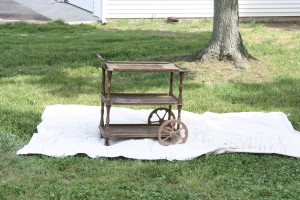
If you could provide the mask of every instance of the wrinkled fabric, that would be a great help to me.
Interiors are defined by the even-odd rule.
[[[72,156],[78,154],[85,154],[92,158],[101,157],[124,157],[136,159],[151,160],[163,159],[172,160],[189,160],[205,154],[212,153],[239,152],[277,154],[285,155],[295,157],[300,157],[300,132],[294,130],[290,122],[285,114],[280,112],[273,112],[269,113],[255,112],[225,113],[221,114],[208,112],[200,114],[182,111],[182,120],[188,128],[189,132],[188,141],[184,144],[180,144],[168,146],[163,146],[159,144],[158,139],[153,138],[131,139],[120,139],[110,140],[110,146],[104,146],[104,139],[100,139],[100,132],[98,128],[100,117],[100,106],[72,105],[52,105],[47,106],[42,116],[42,121],[37,128],[37,133],[34,133],[29,143],[16,153],[20,155],[25,154],[39,154],[57,157]],[[111,123],[124,124],[147,124],[148,117],[152,110],[136,110],[118,107],[112,107],[111,112]]]

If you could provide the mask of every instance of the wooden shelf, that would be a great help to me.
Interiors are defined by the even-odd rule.
[[[142,124],[110,124],[110,109],[112,105],[155,105],[163,107],[169,105],[169,113],[172,112],[172,105],[178,105],[178,119],[180,119],[182,106],[182,93],[184,74],[185,70],[179,66],[175,64],[167,62],[144,62],[118,61],[106,62],[101,55],[96,55],[101,62],[102,70],[102,88],[100,96],[101,98],[101,110],[100,125],[99,127],[101,135],[105,138],[105,145],[109,145],[109,138],[150,138],[165,137],[169,137],[169,135],[162,135],[158,133],[160,125]],[[167,94],[132,93],[112,93],[112,72],[170,72],[169,90]],[[174,96],[173,93],[174,72],[179,72],[179,90],[178,97]],[[105,104],[107,108],[106,111],[106,120],[104,120],[104,108]],[[103,126],[105,122],[107,126]],[[126,85],[122,86],[126,88]]]
[[[105,63],[105,66],[106,70],[111,71],[126,71],[145,72],[182,72],[186,71],[182,69],[182,68],[175,64],[166,62],[125,62],[115,61],[113,62],[109,62]]]
[[[111,96],[111,100],[109,103],[107,95],[101,95],[101,97],[104,103],[108,105],[181,105],[181,104],[178,100],[178,98],[172,95],[164,94],[136,94],[116,93],[112,93]]]
[[[110,137],[119,138],[157,138],[158,136],[159,125],[155,125],[135,124],[111,124],[110,123],[109,128]],[[104,131],[103,128],[100,127],[100,131],[102,136],[105,137]]]

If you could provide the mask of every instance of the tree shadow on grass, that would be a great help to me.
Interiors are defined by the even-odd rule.
[[[53,103],[61,103],[60,98],[64,98],[63,101],[66,102],[65,98],[75,99],[80,95],[85,94],[98,96],[100,89],[99,83],[101,78],[100,72],[98,69],[100,64],[95,55],[97,53],[101,53],[107,61],[114,60],[121,60],[144,61],[162,55],[185,54],[199,49],[207,43],[210,37],[210,31],[196,33],[160,31],[127,31],[121,30],[115,31],[112,35],[112,31],[89,29],[84,29],[73,27],[68,27],[73,30],[66,30],[62,26],[60,30],[54,30],[55,26],[52,27],[47,24],[47,29],[43,29],[44,25],[13,24],[9,25],[1,26],[0,34],[4,35],[0,40],[2,47],[5,51],[0,51],[0,81],[2,88],[11,88],[23,90],[31,90],[27,93],[42,92],[46,93],[50,95],[41,94],[42,104]],[[37,113],[30,110],[35,110],[34,105],[25,108],[21,105],[15,105],[15,102],[6,102],[11,108],[0,107],[0,112],[4,119],[4,124],[1,120],[1,130],[14,133],[23,138],[31,136],[40,120],[41,110]],[[114,74],[113,81],[115,91],[122,92],[129,89],[133,86],[137,86],[136,89],[143,91],[161,90],[161,85],[166,85],[163,89],[168,90],[168,81],[169,75],[165,74],[161,75],[150,73],[146,75],[149,82],[145,81],[146,77],[141,77],[140,74],[121,74]],[[85,96],[84,99],[76,102],[82,101],[86,104],[89,99]],[[136,83],[141,80],[146,83],[140,85]],[[49,99],[45,99],[52,96],[54,100]],[[27,103],[24,101],[18,104],[22,104]],[[118,87],[116,83],[122,83]],[[11,97],[7,97],[8,101],[12,98]]]
[[[30,32],[22,34],[21,40],[18,30],[10,35],[8,40],[16,40],[13,42],[6,42],[7,51],[0,55],[3,59],[0,64],[0,77],[11,78],[18,76],[29,76],[28,83],[39,86],[52,95],[62,97],[75,97],[81,94],[86,94],[99,93],[99,87],[100,71],[92,70],[93,67],[97,68],[101,65],[94,54],[99,53],[108,61],[146,61],[154,57],[165,55],[184,54],[192,52],[202,48],[209,40],[211,32],[209,31],[195,33],[163,31],[117,30],[112,34],[112,31],[102,30],[80,30],[79,34],[75,31],[69,32],[64,32],[61,36],[57,32],[45,32],[48,34],[38,35],[39,29]],[[113,80],[116,84],[122,81],[122,85],[115,89],[120,92],[130,88],[132,84],[137,85],[137,90],[155,90],[161,85],[168,75],[149,74],[145,75],[145,80],[140,74],[114,73]],[[147,83],[139,86],[135,82],[140,78]],[[78,70],[77,74],[72,73],[72,69],[74,71]],[[45,44],[40,43],[45,40]],[[152,80],[147,82],[146,79]],[[89,70],[81,70],[85,68]],[[18,43],[18,48],[15,47]]]
[[[81,94],[94,94],[99,92],[99,75],[96,70],[90,67],[77,68],[71,69],[66,69],[62,70],[63,67],[59,66],[51,67],[51,72],[41,75],[37,78],[30,80],[30,84],[37,85],[42,88],[46,92],[53,96],[58,97],[76,97]]]
[[[30,69],[21,67],[17,67],[13,70],[10,70],[9,75],[3,77],[16,76],[11,78],[1,80],[2,86],[16,85],[21,83],[22,84],[20,88],[29,89],[31,93],[33,93],[31,85],[35,87],[33,88],[38,88],[39,93],[46,93],[52,96],[57,97],[75,97],[81,94],[88,94],[97,93],[99,90],[99,84],[98,84],[100,76],[96,68],[92,67],[77,67],[51,66],[53,67],[45,66],[31,66]]]
[[[102,30],[92,30],[62,33],[60,34],[56,32],[44,34],[39,34],[38,29],[34,32],[21,34],[18,31],[7,34],[3,48],[6,51],[0,52],[0,56],[1,60],[0,67],[9,69],[20,66],[27,68],[27,67],[41,65],[48,67],[59,65],[79,65],[100,66],[94,54],[99,53],[108,61],[114,60],[117,61],[146,61],[152,58],[164,55],[168,55],[185,54],[194,52],[204,47],[210,38],[211,32],[207,31],[194,33],[184,32],[174,32],[174,34],[168,33],[171,31],[161,31],[123,30],[110,31]]]
[[[5,108],[4,107],[0,107],[0,114],[3,118],[2,120],[1,117],[0,131],[1,129],[0,134],[3,133],[11,133],[15,135],[20,138],[28,140],[36,130],[37,125],[41,120],[41,116],[39,112],[24,110],[23,108],[22,110]]]

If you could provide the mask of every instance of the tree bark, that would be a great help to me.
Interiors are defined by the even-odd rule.
[[[214,13],[213,30],[212,35],[210,41],[206,46],[206,47],[192,55],[196,60],[218,59],[219,60],[233,60],[237,67],[242,68],[249,68],[250,66],[247,61],[249,59],[255,59],[247,51],[243,44],[241,35],[238,30],[239,19],[238,6],[238,0],[214,0]]]

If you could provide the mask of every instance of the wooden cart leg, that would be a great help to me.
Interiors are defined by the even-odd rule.
[[[107,72],[107,101],[109,104],[110,105],[106,105],[106,118],[105,135],[105,145],[107,146],[109,145],[110,131],[109,122],[110,124],[110,116],[111,100],[111,84],[112,72],[110,71],[111,72]]]
[[[181,120],[181,115],[182,105],[178,105],[178,118],[177,118],[180,122]],[[179,128],[179,123],[177,128],[178,130]]]
[[[100,125],[103,129],[104,127],[104,103],[101,99],[101,112],[100,121]]]
[[[109,141],[108,143],[109,140],[110,134],[110,129],[109,125],[110,119],[110,109],[111,107],[112,106],[108,105],[106,107],[106,119],[105,134],[105,145],[107,146],[109,145]]]
[[[181,120],[181,115],[182,105],[178,105],[178,118],[176,119]]]
[[[180,72],[180,77],[179,90],[179,94],[178,101],[181,105],[183,100],[182,98],[182,94],[183,86],[184,73],[182,72]]]
[[[102,129],[103,131],[104,129],[104,103],[101,99],[101,110],[100,121],[100,125],[99,125]],[[100,137],[103,138],[103,136],[100,132]]]
[[[171,119],[172,107],[170,104],[169,106],[168,119],[169,121]]]
[[[104,103],[101,97],[101,109],[100,122],[100,126],[102,129],[103,131],[104,129]],[[102,86],[101,95],[105,96],[105,79],[106,81],[105,74],[105,70],[106,69],[102,68]],[[101,135],[100,133],[101,137],[102,139],[103,137],[102,133]],[[102,60],[101,60],[102,62],[104,61]],[[103,134],[105,134],[104,132]]]
[[[173,87],[174,73],[172,72],[170,72],[170,82],[169,95],[173,95]],[[168,120],[170,120],[171,119],[172,107],[170,104],[169,107]]]
[[[184,72],[180,72],[179,76],[180,75],[179,91],[179,96],[178,100],[179,98],[179,104],[181,105],[178,105],[178,120],[181,121],[181,117],[182,103],[183,100],[182,95],[183,86]]]
[[[173,86],[174,74],[172,71],[170,74],[170,82],[169,95],[173,95]]]

